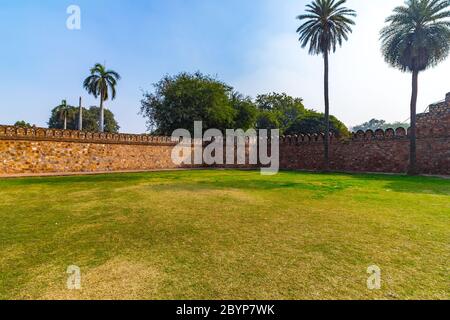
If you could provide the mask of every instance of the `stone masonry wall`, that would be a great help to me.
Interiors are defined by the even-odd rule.
[[[372,172],[403,173],[407,171],[409,158],[409,142],[408,135],[405,129],[399,127],[398,129],[378,130],[374,132],[370,130],[366,132],[360,131],[356,133],[348,140],[340,140],[332,137],[330,147],[330,165],[332,170],[341,171]],[[429,112],[417,115],[417,161],[419,172],[426,174],[450,174],[450,94],[447,94],[445,101],[429,106]],[[323,167],[323,136],[314,135],[308,136],[283,137],[280,149],[281,167],[287,169],[296,169],[319,170]]]
[[[379,136],[374,136],[371,131],[349,141],[333,141],[330,146],[330,166],[333,171],[365,172],[403,173],[407,171],[409,155],[409,141],[404,133],[400,136],[391,136],[394,131],[378,132]],[[446,137],[422,137],[417,140],[418,169],[421,174],[437,174],[450,175],[450,136]],[[323,168],[323,142],[320,138],[318,141],[307,141],[293,142],[285,141],[280,148],[280,167],[286,169],[319,170]]]
[[[171,153],[174,145],[167,137],[155,137],[136,135],[110,134],[93,134],[74,131],[43,129],[28,129],[0,126],[0,174],[4,175],[15,174],[56,173],[117,171],[163,169],[171,169],[176,167],[171,160]]]
[[[0,175],[56,173],[133,171],[159,169],[173,169],[178,167],[171,160],[172,149],[176,144],[167,137],[155,137],[147,135],[88,133],[76,131],[35,128],[22,128],[6,126],[0,126]],[[354,133],[351,139],[343,140],[331,137],[330,160],[331,169],[337,171],[403,173],[407,171],[409,151],[409,142],[406,130],[401,128]],[[450,175],[450,94],[446,100],[430,106],[428,113],[418,115],[418,128],[417,151],[419,172],[426,174],[443,174]],[[323,166],[323,135],[282,136],[280,143],[280,169],[322,170]]]

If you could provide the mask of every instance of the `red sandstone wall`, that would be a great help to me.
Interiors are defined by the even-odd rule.
[[[356,132],[350,140],[340,140],[332,138],[330,148],[330,165],[332,170],[343,171],[370,172],[403,173],[407,171],[409,158],[409,141],[406,130],[400,128],[394,131],[393,129],[362,132]],[[429,112],[417,116],[417,163],[419,172],[425,174],[441,174],[450,175],[450,100],[429,106]],[[313,135],[307,136],[284,137],[281,143],[280,152],[281,168],[290,169],[321,170],[323,166],[323,136]]]
[[[409,140],[405,137],[383,138],[358,139],[347,141],[332,141],[330,148],[330,168],[336,171],[402,173],[407,172],[409,155]],[[282,142],[280,149],[280,168],[287,169],[321,170],[323,166],[323,140],[306,142]],[[441,174],[450,175],[450,136],[444,138],[430,137],[417,139],[418,170],[424,174]]]

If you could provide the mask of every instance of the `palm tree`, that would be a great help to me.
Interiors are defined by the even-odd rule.
[[[58,116],[60,121],[63,121],[63,129],[66,130],[67,130],[67,119],[70,108],[67,104],[67,102],[66,100],[62,100],[61,105],[58,106],[57,109]]]
[[[410,160],[408,173],[412,175],[417,174],[416,157],[416,109],[418,93],[418,73],[436,65],[447,57],[450,51],[450,13],[449,9],[450,5],[450,0],[407,0],[404,6],[395,7],[393,14],[385,20],[389,24],[381,30],[382,51],[386,62],[404,72],[412,72],[412,92],[410,108],[411,117],[410,140]]]
[[[81,131],[83,130],[83,114],[82,101],[82,97],[79,98],[79,102],[78,121],[78,130]]]
[[[98,63],[90,70],[91,75],[85,79],[84,84],[84,88],[91,94],[96,98],[100,97],[100,118],[99,122],[100,132],[104,132],[104,101],[107,101],[111,96],[111,100],[114,100],[116,96],[116,88],[117,82],[121,79],[120,75],[116,72],[112,70],[107,70],[105,66]]]
[[[341,46],[344,40],[348,40],[348,36],[352,31],[351,26],[355,24],[351,18],[356,16],[356,12],[343,6],[347,0],[315,0],[306,6],[306,14],[300,15],[296,18],[304,22],[297,30],[300,36],[299,40],[303,49],[309,45],[309,54],[314,55],[322,55],[324,60],[324,88],[325,110],[325,125],[326,129],[324,143],[325,148],[324,157],[324,167],[325,171],[329,171],[329,142],[330,124],[329,101],[329,55],[331,51],[335,52],[338,45]]]

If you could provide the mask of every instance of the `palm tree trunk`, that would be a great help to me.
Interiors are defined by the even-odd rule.
[[[408,175],[417,175],[418,171],[417,172],[416,141],[416,110],[418,94],[418,78],[419,72],[414,70],[412,77],[412,93],[410,110],[411,114],[410,116],[411,120],[410,135],[410,159],[408,171]]]
[[[325,110],[325,125],[324,150],[324,171],[326,172],[330,170],[329,161],[329,141],[330,143],[329,134],[330,130],[329,111],[329,54],[327,49],[324,54],[324,88]]]
[[[64,127],[63,125],[65,131],[66,129],[67,131],[67,113],[65,113],[64,116]]]
[[[78,126],[78,130],[82,131],[83,129],[82,122],[83,116],[82,103],[82,99],[80,96],[79,101],[79,113]]]
[[[104,115],[103,98],[103,94],[101,94],[100,101],[100,118],[99,122],[100,132],[104,132]]]

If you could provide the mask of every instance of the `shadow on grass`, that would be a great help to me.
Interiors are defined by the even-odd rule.
[[[397,192],[406,193],[428,194],[445,195],[450,195],[450,180],[437,177],[414,176],[398,175],[376,174],[356,174],[354,175],[347,175],[351,178],[368,182],[376,182],[385,183],[384,188]]]
[[[245,179],[247,180],[223,181],[211,181],[207,180],[201,181],[195,181],[172,184],[159,184],[147,186],[156,192],[167,191],[188,191],[193,192],[197,191],[226,190],[232,189],[254,191],[277,191],[282,192],[289,191],[304,190],[316,192],[316,196],[319,197],[329,194],[345,190],[350,186],[343,183],[335,182],[332,184],[325,183],[301,182],[290,182],[276,181],[257,179]]]
[[[71,185],[75,183],[118,183],[146,181],[155,179],[178,180],[183,178],[179,175],[183,173],[182,171],[175,173],[169,172],[133,173],[121,173],[101,174],[97,175],[91,174],[75,176],[64,176],[42,177],[30,177],[20,178],[0,179],[0,186],[43,185]]]
[[[426,194],[445,195],[450,196],[450,181],[443,180],[441,181],[435,181],[432,183],[428,181],[421,182],[407,181],[394,181],[387,183],[386,187],[396,192],[409,193]]]

